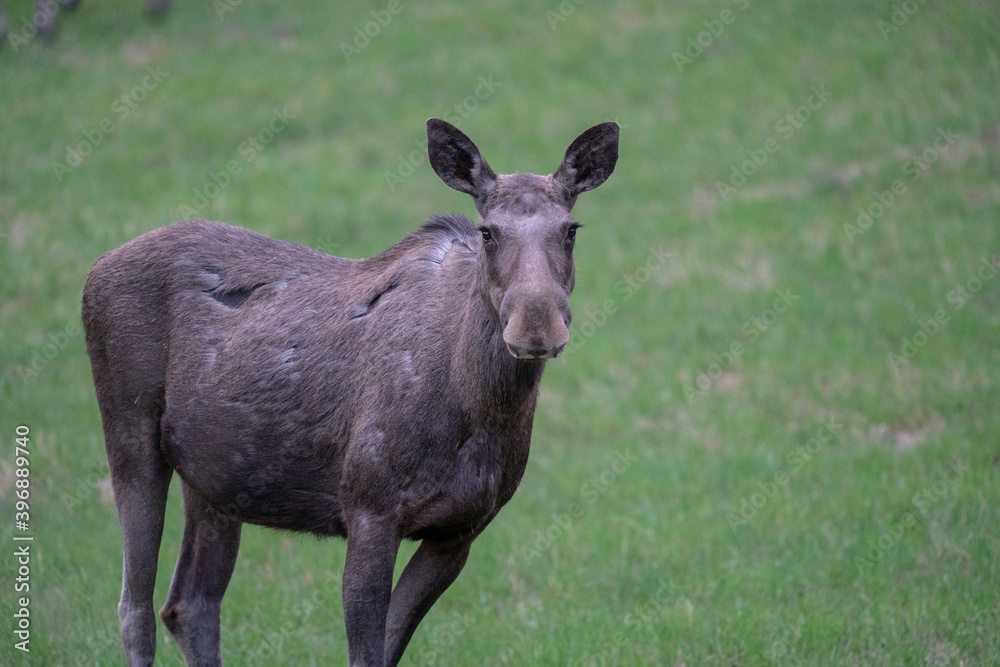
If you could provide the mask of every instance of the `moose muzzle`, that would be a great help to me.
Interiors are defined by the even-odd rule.
[[[562,352],[569,339],[568,327],[571,315],[568,300],[561,292],[541,295],[535,294],[529,295],[522,292],[506,294],[501,309],[501,320],[503,324],[503,339],[510,354],[519,359],[536,360],[555,358]]]

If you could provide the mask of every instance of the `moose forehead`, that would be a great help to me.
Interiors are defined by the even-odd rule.
[[[564,224],[572,221],[567,205],[567,199],[562,187],[550,176],[518,173],[498,175],[496,184],[488,196],[485,208],[488,212],[486,218],[492,221],[514,223],[531,219],[543,219],[555,224]]]

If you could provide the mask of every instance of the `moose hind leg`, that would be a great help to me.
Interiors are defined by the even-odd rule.
[[[185,526],[181,549],[166,602],[160,611],[161,619],[177,642],[189,666],[218,667],[222,665],[220,634],[220,619],[221,603],[235,566],[240,542],[242,523],[222,514],[210,506],[187,484],[183,484]]]
[[[107,445],[115,500],[124,539],[122,592],[118,608],[122,640],[129,667],[153,665],[156,627],[153,597],[159,547],[162,534],[166,500],[172,470],[160,459],[155,443],[156,426],[148,422],[137,433],[129,433],[130,429],[121,427],[109,428]]]

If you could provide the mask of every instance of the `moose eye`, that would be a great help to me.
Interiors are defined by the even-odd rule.
[[[575,241],[576,235],[578,229],[581,225],[577,224],[573,224],[568,227],[566,234],[566,239],[571,243]]]
[[[489,229],[485,227],[480,227],[480,231],[484,242],[489,242],[493,239],[493,235]]]

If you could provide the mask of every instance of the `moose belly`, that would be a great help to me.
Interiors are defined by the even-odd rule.
[[[183,480],[200,493],[217,511],[233,520],[284,530],[307,532],[323,536],[346,536],[346,529],[335,484],[294,464],[284,465],[279,462],[274,466],[266,466],[253,469],[234,467],[231,473],[214,477],[208,485],[196,471],[177,469]]]
[[[259,437],[251,419],[237,420],[218,407],[215,419],[207,419],[194,423],[186,420],[172,421],[170,412],[164,415],[162,451],[171,465],[185,482],[221,514],[233,520],[288,530],[308,532],[326,536],[345,535],[342,511],[337,494],[340,465],[335,451],[313,444],[320,439],[308,431],[292,434],[276,428],[268,431],[271,437]]]

